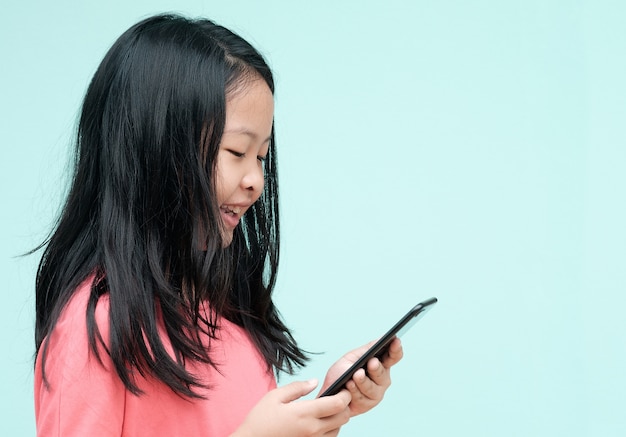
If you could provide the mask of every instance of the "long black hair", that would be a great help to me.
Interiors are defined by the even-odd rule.
[[[246,81],[262,78],[274,93],[273,75],[263,57],[241,37],[207,19],[194,20],[174,15],[160,15],[143,20],[126,31],[109,50],[88,87],[78,125],[74,178],[63,210],[51,237],[40,247],[45,247],[36,280],[36,348],[46,362],[46,339],[80,282],[94,276],[86,314],[89,346],[99,359],[98,344],[104,345],[125,387],[136,395],[140,393],[134,374],[156,377],[182,396],[197,397],[194,388],[204,385],[185,370],[185,361],[194,360],[214,366],[200,333],[215,337],[219,317],[224,317],[245,328],[272,370],[292,372],[306,360],[272,302],[279,255],[278,193],[274,128],[265,165],[265,186],[260,199],[245,213],[229,247],[223,247],[220,218],[214,185],[215,165],[224,126],[227,95],[245,86]],[[102,339],[95,321],[95,311],[99,298],[108,293],[110,338]],[[169,356],[157,328],[160,313],[175,356]],[[201,309],[207,301],[211,309],[207,318]]]

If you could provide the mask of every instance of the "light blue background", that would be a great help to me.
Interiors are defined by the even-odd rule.
[[[346,351],[377,336],[417,301],[435,295],[441,301],[404,339],[406,357],[393,372],[394,383],[381,407],[345,426],[342,436],[626,436],[626,292],[626,79],[626,5],[621,0],[524,1],[220,1],[25,1],[4,4],[0,32],[0,183],[1,191],[0,242],[2,381],[0,435],[34,436],[32,389],[34,278],[38,256],[14,258],[40,242],[53,222],[66,186],[70,138],[84,89],[108,47],[130,25],[149,14],[168,10],[209,17],[240,33],[267,56],[277,78],[276,107],[284,239],[276,301],[303,347],[320,352],[299,378],[323,377],[328,366]]]

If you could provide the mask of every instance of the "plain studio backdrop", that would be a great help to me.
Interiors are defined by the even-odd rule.
[[[276,75],[276,124],[280,175],[283,242],[276,301],[303,348],[321,353],[296,378],[323,378],[327,368],[346,351],[380,335],[414,303],[435,295],[441,301],[404,337],[405,359],[393,370],[393,384],[380,407],[345,426],[342,436],[626,436],[626,321],[626,206],[626,9],[624,1],[483,0],[319,1],[28,1],[4,3],[0,33],[0,101],[1,189],[0,244],[2,380],[0,435],[33,436],[35,428],[32,397],[35,268],[40,255],[18,257],[43,239],[54,221],[67,186],[70,143],[81,99],[90,79],[109,46],[130,25],[152,13],[171,11],[211,18],[248,38],[267,58]]]

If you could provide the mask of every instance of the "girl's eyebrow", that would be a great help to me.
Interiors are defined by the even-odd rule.
[[[241,134],[246,135],[250,137],[254,140],[258,140],[259,136],[258,134],[244,127],[239,127],[241,128],[233,128],[225,130],[224,133],[239,134]],[[262,142],[265,143],[271,140],[271,135],[270,135]]]

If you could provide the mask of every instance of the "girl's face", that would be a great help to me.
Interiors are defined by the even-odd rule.
[[[274,110],[273,96],[267,84],[261,79],[256,79],[245,84],[243,88],[237,89],[227,97],[225,127],[217,157],[216,172],[216,192],[223,224],[223,241],[225,247],[232,242],[233,233],[240,219],[250,206],[258,200],[264,188],[264,176],[263,161],[268,153]]]

